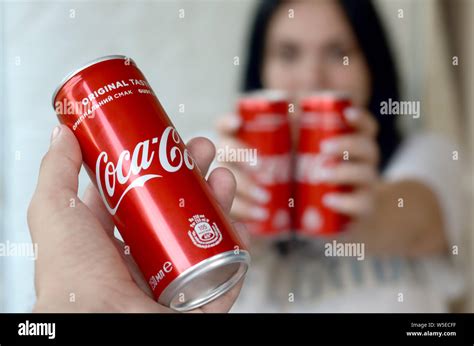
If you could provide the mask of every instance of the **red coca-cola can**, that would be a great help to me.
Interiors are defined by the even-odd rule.
[[[323,203],[324,196],[329,193],[340,193],[352,191],[352,187],[343,185],[330,184],[321,181],[319,173],[322,169],[332,167],[340,163],[344,158],[341,152],[341,157],[328,156],[321,153],[320,146],[324,140],[337,136],[353,132],[353,128],[348,125],[343,114],[345,109],[351,105],[349,97],[343,93],[327,91],[316,93],[302,97],[300,101],[299,136],[297,152],[297,160],[295,176],[296,186],[295,225],[297,235],[305,237],[336,234],[344,230],[350,221],[349,217],[328,208]]]
[[[133,60],[124,56],[106,56],[89,63],[68,75],[53,94],[53,104],[60,122],[68,126],[74,133],[80,145],[85,168],[100,194],[106,207],[158,302],[178,311],[188,311],[208,303],[229,290],[245,275],[250,262],[250,256],[221,209],[182,140],[146,79]]]
[[[288,107],[289,103],[286,94],[280,91],[272,90],[260,90],[242,95],[238,102],[238,113],[241,119],[241,125],[236,136],[247,146],[247,150],[255,150],[257,161],[244,166],[255,183],[267,192],[269,197],[266,202],[260,204],[268,213],[258,221],[246,221],[249,232],[259,236],[284,237],[291,232],[292,183],[291,178],[291,157],[292,153]]]

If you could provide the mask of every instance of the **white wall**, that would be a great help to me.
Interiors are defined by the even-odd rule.
[[[5,169],[1,173],[5,190],[0,199],[4,215],[2,241],[28,242],[29,238],[26,220],[26,209],[35,186],[40,159],[48,146],[50,133],[57,120],[51,106],[51,96],[56,86],[67,73],[94,58],[110,54],[123,54],[134,58],[147,77],[183,137],[188,137],[194,132],[204,131],[212,126],[213,120],[220,113],[231,110],[243,64],[235,67],[233,58],[242,54],[249,12],[255,2],[242,0],[232,1],[195,1],[187,1],[63,2],[4,2],[4,53],[5,73],[1,78],[5,84],[5,111],[2,115],[2,151]],[[33,261],[23,257],[2,257],[4,270],[0,283],[4,289],[6,311],[28,311],[34,299],[33,282]],[[81,175],[81,190],[88,180],[86,174]],[[178,104],[185,104],[185,113],[178,113]],[[179,9],[184,9],[185,19],[179,19]]]

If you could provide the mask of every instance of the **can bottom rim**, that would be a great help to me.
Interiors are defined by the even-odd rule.
[[[247,271],[250,263],[250,256],[248,252],[240,249],[237,253],[231,250],[214,256],[198,263],[181,274],[169,284],[159,297],[158,302],[170,307],[174,310],[182,312],[192,310],[200,307],[212,301],[227,292],[237,284]]]

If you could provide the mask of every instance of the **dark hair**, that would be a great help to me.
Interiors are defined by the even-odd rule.
[[[380,116],[380,103],[390,98],[395,101],[399,100],[398,79],[396,68],[383,27],[371,0],[338,0],[347,17],[354,32],[368,65],[371,74],[372,90],[368,108],[374,115],[379,125],[379,133],[377,139],[381,154],[379,169],[383,169],[401,141],[401,137],[396,126],[395,118],[390,116]],[[243,91],[248,91],[262,88],[261,74],[264,52],[264,44],[268,27],[272,17],[280,5],[288,1],[282,0],[262,0],[257,9],[250,35],[247,64],[242,87]]]

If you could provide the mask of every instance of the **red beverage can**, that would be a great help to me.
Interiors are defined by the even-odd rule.
[[[133,60],[124,56],[115,55],[99,58],[68,75],[54,93],[53,104],[60,122],[68,126],[74,133],[80,145],[85,168],[100,194],[106,207],[158,302],[177,311],[188,311],[208,303],[229,290],[245,275],[250,262],[250,257],[216,200],[183,142],[146,79]]]
[[[268,200],[260,205],[268,212],[260,221],[246,221],[247,226],[250,232],[256,235],[262,236],[283,237],[291,232],[291,219],[290,200],[292,192],[291,173],[291,142],[288,109],[289,102],[284,92],[273,90],[260,90],[243,95],[238,102],[238,112],[241,119],[241,126],[237,134],[237,138],[247,145],[248,149],[256,152],[257,162],[244,166],[257,186],[264,189],[269,195]]]
[[[351,186],[329,184],[321,181],[318,175],[322,169],[332,167],[340,163],[342,159],[321,154],[320,145],[325,140],[337,136],[353,132],[353,128],[348,125],[343,113],[346,108],[351,106],[351,102],[348,96],[342,93],[328,91],[316,93],[303,97],[300,101],[300,109],[301,113],[299,125],[299,136],[297,152],[297,160],[295,176],[296,186],[295,226],[297,235],[310,237],[323,235],[331,235],[343,231],[350,220],[348,216],[341,214],[330,209],[323,204],[323,197],[329,193],[341,193],[353,191]]]

